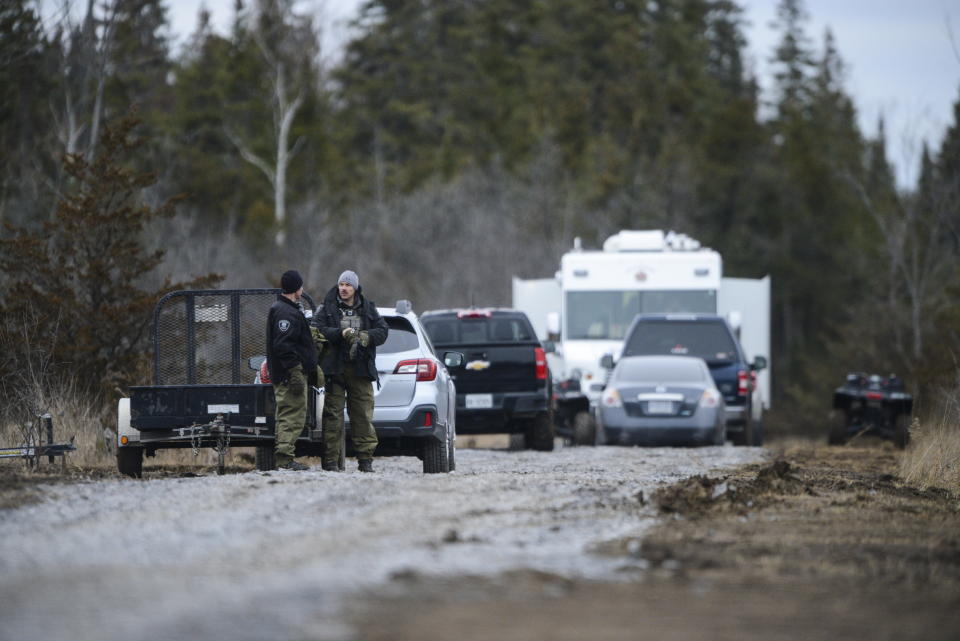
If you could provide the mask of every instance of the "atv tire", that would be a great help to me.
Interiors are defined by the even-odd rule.
[[[908,414],[901,413],[895,416],[894,424],[895,426],[893,437],[893,441],[896,447],[900,449],[905,449],[909,442],[910,437],[909,430],[911,418]]]
[[[828,434],[828,445],[844,445],[848,440],[847,432],[848,422],[846,412],[841,410],[831,412],[831,422]]]
[[[591,446],[596,444],[597,436],[597,427],[595,419],[587,411],[581,411],[574,416],[573,423],[573,444],[579,446]]]

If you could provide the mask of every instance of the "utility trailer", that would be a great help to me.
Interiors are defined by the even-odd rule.
[[[726,317],[751,363],[760,355],[770,362],[770,279],[723,278],[722,255],[684,234],[660,230],[623,230],[607,238],[601,250],[585,250],[577,237],[573,249],[562,255],[555,278],[513,279],[513,307],[526,313],[544,345],[554,382],[556,432],[577,444],[594,444],[597,434],[594,413],[610,372],[601,363],[605,354],[619,359],[627,329],[638,314],[718,314]],[[762,422],[762,413],[770,407],[770,368],[757,372],[749,417],[728,417],[729,425],[739,421]]]
[[[266,470],[274,468],[275,402],[272,385],[259,383],[256,374],[264,358],[267,316],[270,307],[280,293],[281,289],[236,289],[232,290],[180,290],[166,295],[156,304],[153,321],[153,385],[130,387],[130,397],[120,399],[118,406],[118,469],[123,475],[141,477],[144,456],[153,457],[159,449],[191,448],[197,455],[202,448],[212,448],[218,455],[217,471],[223,474],[226,454],[231,447],[254,447],[257,469]],[[322,388],[313,387],[308,395],[308,410],[305,425],[296,445],[296,456],[322,456],[323,448],[320,428],[324,394]],[[315,306],[311,298],[304,294],[302,306],[305,316],[312,317]]]

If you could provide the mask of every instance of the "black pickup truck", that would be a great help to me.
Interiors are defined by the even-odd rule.
[[[437,351],[455,350],[464,354],[464,368],[454,376],[457,393],[456,423],[458,434],[481,434],[500,433],[523,434],[526,448],[545,451],[553,450],[555,433],[551,405],[551,382],[544,349],[537,338],[527,316],[523,312],[507,309],[428,310],[421,315],[422,323]]]

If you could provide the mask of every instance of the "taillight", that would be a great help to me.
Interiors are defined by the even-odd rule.
[[[699,401],[699,406],[704,407],[717,407],[719,404],[722,397],[718,391],[714,389],[705,389]]]
[[[492,318],[492,310],[488,309],[471,309],[469,310],[462,310],[457,313],[458,319],[469,318]]]
[[[265,358],[260,367],[260,382],[264,384],[269,384],[272,382],[270,377],[268,365]]]
[[[866,394],[866,398],[872,400],[882,400],[883,398],[883,393],[879,392],[867,392]]]
[[[546,380],[547,376],[547,366],[546,355],[544,349],[540,347],[535,347],[535,368],[536,378],[539,380]]]
[[[742,396],[746,396],[748,394],[750,383],[750,379],[749,372],[745,370],[739,370],[737,374],[738,380],[738,395]]]
[[[750,389],[754,392],[757,388],[757,372],[755,371],[751,371],[750,374],[751,383],[750,384]]]
[[[436,378],[437,372],[437,367],[436,362],[431,359],[413,359],[411,360],[405,360],[398,363],[393,373],[396,374],[416,374],[416,381],[432,381]]]

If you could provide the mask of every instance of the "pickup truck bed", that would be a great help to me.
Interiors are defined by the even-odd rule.
[[[458,432],[464,434],[511,433],[524,434],[526,447],[552,451],[554,434],[550,401],[551,385],[544,352],[525,314],[512,310],[472,310],[426,311],[420,318],[436,349],[458,351],[464,354],[464,368],[455,375],[457,394],[456,417]]]

